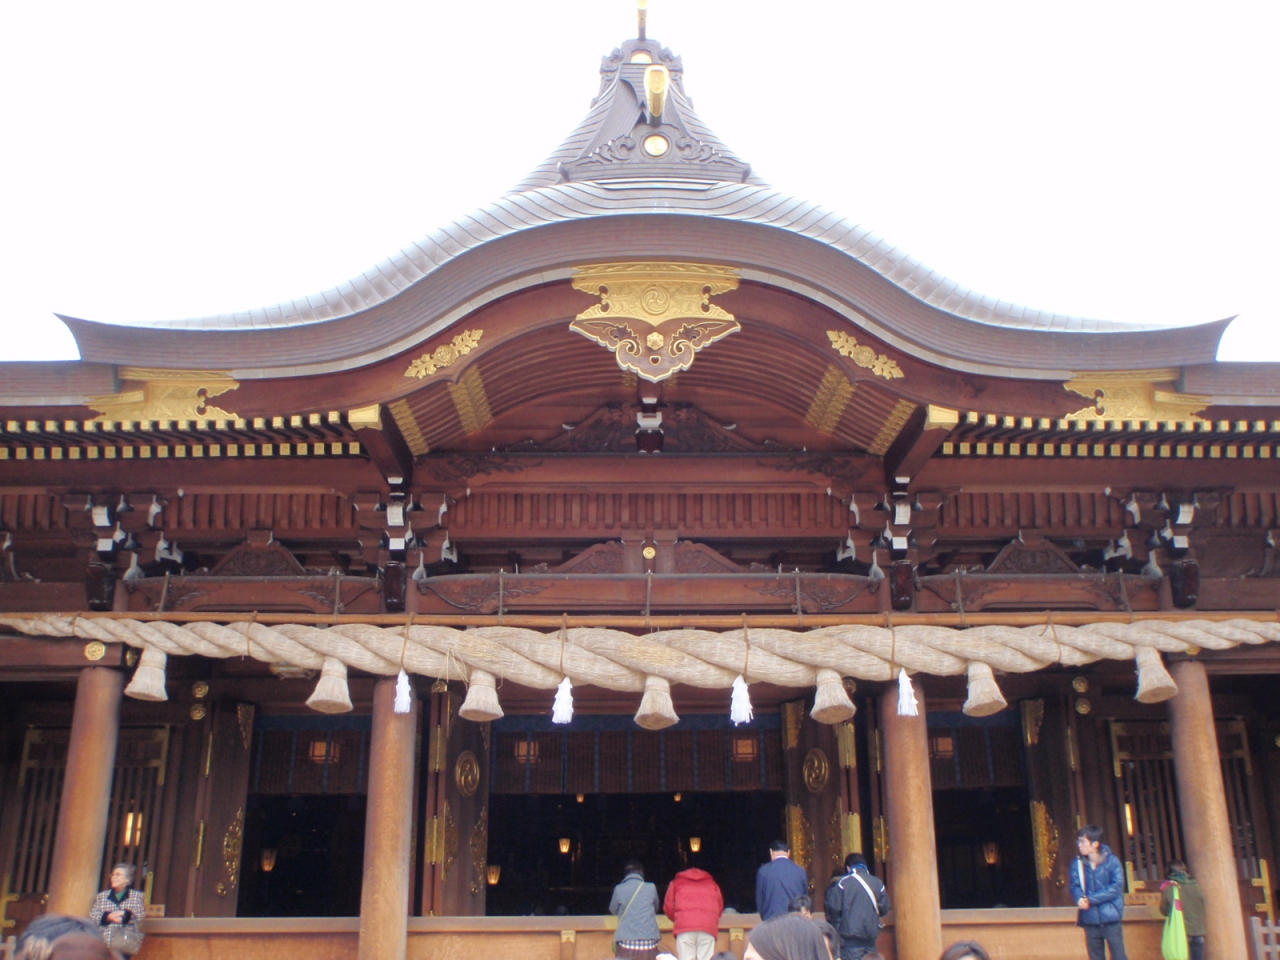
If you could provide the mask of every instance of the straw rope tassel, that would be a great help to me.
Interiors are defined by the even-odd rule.
[[[144,646],[134,674],[124,693],[132,698],[147,701],[167,701],[166,682],[167,654],[151,646]]]
[[[750,722],[753,718],[753,709],[745,676],[749,670],[750,640],[746,614],[743,614],[743,636],[745,647],[743,671],[736,676],[732,684],[730,719],[736,725]]]
[[[567,640],[567,615],[563,615],[560,633],[560,671],[563,677],[557,689],[553,704],[552,722],[556,724],[567,724],[572,721],[573,713],[573,707],[572,684],[568,676],[564,671],[564,653]]]

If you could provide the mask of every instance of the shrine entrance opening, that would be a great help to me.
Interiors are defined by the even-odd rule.
[[[973,718],[958,712],[930,712],[928,720],[941,904],[943,908],[1027,907],[1040,905],[1032,834],[1030,801],[1018,715],[1012,710],[987,718]]]
[[[623,863],[638,858],[661,893],[677,872],[693,865],[709,871],[723,890],[726,906],[745,912],[754,911],[754,877],[771,841],[786,835],[782,748],[778,715],[768,713],[737,729],[722,716],[686,716],[672,729],[652,733],[636,727],[631,716],[577,716],[569,729],[555,728],[545,718],[511,717],[495,722],[486,911],[489,915],[598,914],[607,911],[612,887],[621,880]]]
[[[359,916],[366,812],[366,778],[370,717],[353,715],[335,717],[270,715],[257,717],[243,825],[243,847],[236,915],[244,917]]]

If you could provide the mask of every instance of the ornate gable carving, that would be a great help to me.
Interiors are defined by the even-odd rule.
[[[1079,568],[1062,549],[1042,538],[1019,538],[1010,542],[996,557],[985,572],[989,574],[1022,575],[1068,574],[1079,573]]]
[[[287,549],[275,541],[257,542],[251,539],[234,548],[210,572],[210,576],[247,577],[305,577],[309,574]]]
[[[736,563],[704,544],[691,541],[677,541],[674,546],[675,573],[710,574],[708,573],[749,573],[750,569]]]

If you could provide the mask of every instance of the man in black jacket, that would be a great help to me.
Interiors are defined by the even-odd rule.
[[[861,960],[867,954],[875,950],[880,927],[880,918],[889,912],[890,906],[887,891],[882,881],[870,874],[862,854],[852,853],[845,859],[846,875],[830,883],[825,896],[825,913],[827,922],[835,927],[841,937],[840,960]]]

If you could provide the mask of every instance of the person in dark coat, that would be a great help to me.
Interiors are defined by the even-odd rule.
[[[859,960],[875,950],[880,928],[880,919],[890,911],[889,899],[884,883],[869,872],[865,859],[862,854],[852,853],[845,859],[846,873],[828,887],[825,897],[824,908],[827,921],[834,926],[840,935],[840,960]]]
[[[814,922],[797,914],[782,914],[760,924],[750,932],[743,960],[830,960],[831,956],[825,937]]]
[[[679,960],[710,960],[715,951],[720,919],[724,905],[721,890],[709,873],[697,867],[691,867],[676,874],[666,891],[662,911],[672,920]]]
[[[1161,896],[1160,913],[1167,917],[1173,908],[1175,884],[1178,888],[1189,949],[1189,960],[1204,960],[1206,925],[1206,907],[1204,893],[1194,878],[1190,877],[1185,862],[1173,859],[1168,865],[1167,880],[1161,885]]]
[[[808,894],[808,877],[806,871],[790,859],[789,844],[784,840],[776,840],[770,846],[770,861],[759,868],[756,881],[756,905],[763,922],[787,913],[792,898]]]
[[[1120,861],[1102,841],[1102,829],[1096,825],[1087,825],[1077,833],[1078,856],[1070,868],[1070,892],[1078,907],[1077,924],[1083,928],[1090,960],[1105,960],[1106,949],[1110,949],[1111,960],[1127,960],[1122,927],[1125,886],[1125,874]]]

